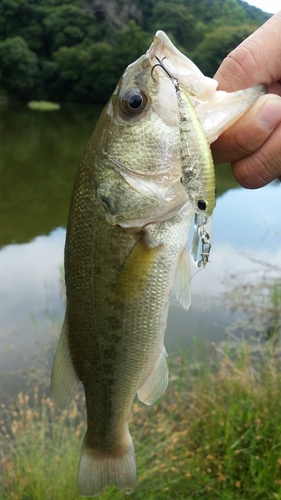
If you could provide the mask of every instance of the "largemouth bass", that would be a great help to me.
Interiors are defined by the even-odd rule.
[[[153,43],[147,52],[126,69],[98,122],[81,161],[74,186],[70,208],[65,249],[65,276],[67,299],[65,319],[53,366],[51,392],[56,407],[62,411],[74,397],[81,382],[85,390],[87,414],[87,431],[83,442],[78,474],[78,490],[81,496],[94,496],[111,483],[128,493],[134,489],[136,482],[136,467],[134,449],[128,425],[133,400],[136,394],[146,404],[151,404],[167,389],[168,377],[164,339],[170,295],[174,282],[177,296],[184,307],[188,309],[190,301],[190,277],[187,241],[192,219],[199,206],[183,179],[194,156],[193,148],[188,149],[188,142],[194,143],[194,137],[204,132],[201,125],[189,130],[180,127],[181,113],[189,114],[187,105],[180,111],[175,86],[155,57],[166,60],[184,92],[202,105],[210,106],[211,99],[217,107],[215,84],[204,76],[192,63],[175,48],[163,32],[157,32]],[[242,95],[233,92],[228,111],[239,116],[242,101],[245,110],[262,91],[260,87]],[[198,166],[198,190],[208,197],[209,179]],[[212,128],[212,137],[229,123],[217,110],[217,120]],[[199,91],[193,88],[189,91],[192,71],[196,73]],[[214,208],[208,198],[208,217]],[[198,138],[199,149],[201,153],[202,138]],[[183,166],[183,151],[186,158]]]

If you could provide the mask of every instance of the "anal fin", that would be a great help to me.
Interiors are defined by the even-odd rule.
[[[166,360],[167,354],[164,348],[152,372],[148,378],[138,391],[138,397],[144,404],[150,405],[154,403],[165,391],[167,387],[168,383],[168,368]]]
[[[66,407],[76,395],[80,382],[75,372],[72,362],[68,345],[67,324],[65,319],[54,360],[51,378],[51,393],[54,404],[58,410],[64,410]]]

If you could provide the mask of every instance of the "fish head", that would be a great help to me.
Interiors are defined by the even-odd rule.
[[[157,61],[149,48],[147,52],[127,67],[119,82],[100,119],[94,134],[95,145],[95,164],[93,172],[93,185],[96,190],[98,198],[104,207],[107,220],[112,224],[116,224],[128,228],[140,228],[151,222],[159,222],[174,216],[188,200],[181,182],[179,119],[177,100],[174,85],[164,72],[157,67]]]
[[[201,122],[209,143],[215,140],[217,136],[243,114],[259,95],[264,92],[264,87],[260,86],[231,93],[217,91],[217,82],[203,75],[194,63],[178,50],[163,31],[157,31],[152,44],[147,52],[127,67],[102,114],[94,132],[90,147],[94,154],[92,180],[92,184],[105,211],[106,218],[110,223],[129,228],[138,228],[152,222],[160,222],[174,216],[185,204],[190,202],[190,197],[181,186],[181,174],[179,112],[175,86],[176,79],[189,97]]]
[[[97,133],[102,139],[101,154],[96,154],[99,159],[95,166],[94,177],[98,198],[104,207],[107,220],[111,223],[130,228],[142,227],[151,222],[159,222],[172,217],[190,200],[181,183],[182,174],[180,152],[179,109],[173,80],[163,69],[162,60],[172,76],[179,80],[189,95],[193,95],[201,101],[210,100],[214,95],[217,83],[213,80],[204,76],[194,63],[178,50],[163,31],[157,31],[153,41],[147,52],[127,67],[119,81],[104,111],[97,127]]]
[[[166,125],[177,127],[178,123],[177,103],[174,88],[170,81],[162,75],[164,78],[156,78],[153,74],[153,70],[157,62],[151,54],[150,49],[143,55],[133,63],[128,66],[117,86],[112,97],[112,108],[115,112],[114,117],[126,123],[134,123],[143,121],[148,115],[153,117],[154,113],[161,118]]]

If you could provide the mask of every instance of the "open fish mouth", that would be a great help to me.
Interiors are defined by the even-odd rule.
[[[203,74],[195,64],[176,48],[166,34],[162,30],[157,30],[154,40],[148,51],[148,55],[152,60],[156,56],[161,60],[165,59],[165,66],[175,78],[179,80],[181,86],[189,95],[194,96],[198,101],[206,102],[214,99],[216,90],[218,84],[214,79],[204,76]]]
[[[163,31],[159,30],[155,35],[154,40],[147,53],[148,56],[152,61],[155,60],[155,71],[160,79],[162,77],[168,78],[163,71],[159,69],[159,65],[155,56],[163,62],[171,75],[178,80],[182,89],[188,94],[193,105],[203,126],[205,133],[210,144],[215,141],[222,132],[228,128],[243,115],[258,97],[266,93],[267,89],[265,85],[260,85],[230,93],[228,92],[217,90],[218,82],[214,79],[205,76],[193,62],[176,48],[168,37]]]

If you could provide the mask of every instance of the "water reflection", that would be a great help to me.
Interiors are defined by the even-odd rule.
[[[0,118],[0,129],[2,133],[0,172],[0,248],[0,313],[1,317],[0,336],[0,371],[14,369],[24,364],[23,356],[31,353],[37,349],[36,341],[46,335],[53,320],[59,325],[63,320],[64,304],[61,285],[65,231],[70,195],[77,166],[101,108],[67,106],[59,112],[37,113],[22,107],[3,108]],[[178,345],[185,346],[195,334],[213,341],[223,338],[230,313],[221,302],[220,295],[225,289],[225,276],[233,273],[238,276],[243,276],[253,270],[260,271],[262,266],[257,261],[281,263],[280,238],[281,234],[280,211],[276,209],[280,202],[280,185],[276,183],[259,190],[249,191],[237,187],[229,168],[218,168],[217,177],[218,198],[213,220],[213,242],[211,261],[205,269],[194,274],[192,281],[193,296],[191,310],[187,313],[177,306],[173,297],[169,315],[166,345],[169,352],[175,351]],[[13,345],[13,351],[6,352],[9,345]]]
[[[226,326],[235,320],[237,316],[222,300],[222,295],[226,290],[226,285],[234,275],[236,283],[258,282],[268,271],[264,264],[272,264],[271,275],[276,277],[280,276],[281,249],[281,225],[276,208],[280,204],[281,186],[278,182],[259,190],[249,191],[241,188],[229,191],[219,198],[213,216],[213,243],[210,262],[203,271],[195,272],[192,279],[192,304],[188,313],[177,306],[175,298],[173,296],[169,316],[168,331],[173,332],[169,337],[167,348],[174,350],[178,346],[186,347],[191,337],[198,336],[211,342],[225,339],[226,333]]]
[[[280,244],[280,233],[281,229],[280,210],[277,208],[280,206],[281,186],[280,182],[277,181],[264,188],[256,190],[251,190],[241,189],[227,191],[218,201],[214,215],[214,245],[226,241],[239,251],[254,252],[259,252],[261,247],[269,249],[273,252],[272,258],[274,263],[274,255]],[[279,240],[275,237],[279,235]]]
[[[51,321],[61,322],[64,312],[64,305],[62,289],[63,263],[63,249],[65,234],[65,229],[58,228],[47,236],[39,236],[29,243],[8,245],[0,251],[0,272],[1,276],[0,287],[1,319],[0,344],[2,355],[0,359],[0,370],[15,369],[23,364],[23,357],[34,352],[38,347],[38,342],[49,332]],[[5,351],[8,347],[12,347],[9,354]]]
[[[53,229],[66,224],[70,195],[77,166],[101,110],[100,106],[66,106],[59,111],[45,112],[32,111],[25,106],[3,106],[0,110],[1,152],[0,159],[0,173],[1,177],[0,190],[0,247],[13,242],[26,242],[41,234],[48,234]]]

